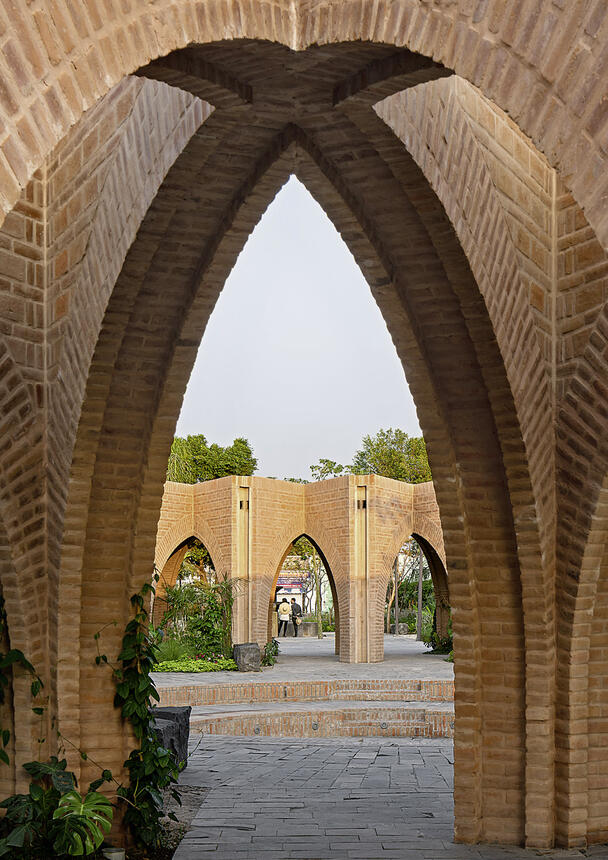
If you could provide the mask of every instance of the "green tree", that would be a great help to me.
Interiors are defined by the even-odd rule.
[[[206,581],[215,571],[211,557],[203,543],[194,536],[188,540],[187,545],[188,549],[182,563],[179,574],[181,578],[190,575]]]
[[[363,438],[361,449],[356,452],[351,469],[354,474],[375,474],[410,483],[419,483],[432,480],[424,439],[420,437],[410,437],[403,430],[390,428],[386,430],[381,429],[373,436],[368,435]]]
[[[209,445],[203,434],[184,437],[176,437],[172,444],[167,473],[167,480],[193,484],[230,475],[252,475],[257,467],[257,460],[253,455],[253,451],[248,441],[243,438],[236,438],[230,446],[223,447],[215,443]]]
[[[310,468],[314,481],[318,481],[349,473],[351,470],[351,466],[344,466],[326,458],[320,458],[318,464],[311,465]]]

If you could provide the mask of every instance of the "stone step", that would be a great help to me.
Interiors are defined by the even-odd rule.
[[[273,682],[252,680],[240,681],[238,674],[234,672],[234,681],[230,683],[212,684],[206,677],[204,683],[175,686],[159,686],[160,704],[166,706],[193,705],[194,706],[239,703],[282,702],[356,700],[374,701],[447,702],[453,701],[455,683],[451,680],[421,679],[343,679]]]
[[[346,704],[342,701],[285,703],[269,703],[265,706],[194,707],[191,722],[191,733],[219,735],[286,737],[437,737],[453,738],[454,715],[452,703],[436,703],[430,706],[424,702],[402,701],[386,706],[359,700]]]

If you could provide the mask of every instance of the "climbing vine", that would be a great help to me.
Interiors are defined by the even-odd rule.
[[[122,717],[130,722],[138,744],[124,764],[129,776],[129,785],[116,784],[110,771],[101,768],[101,778],[92,783],[84,797],[77,792],[75,775],[65,769],[67,762],[54,756],[47,762],[30,762],[23,766],[33,779],[28,795],[16,795],[0,803],[6,810],[0,841],[0,856],[26,850],[31,857],[71,854],[91,854],[98,848],[112,821],[112,808],[108,800],[96,790],[105,782],[115,782],[118,796],[127,804],[124,819],[137,843],[149,848],[159,844],[163,811],[162,790],[176,784],[180,769],[169,751],[159,744],[155,732],[151,702],[160,700],[150,673],[157,661],[157,648],[149,634],[146,598],[154,592],[159,575],[155,575],[153,583],[144,585],[140,591],[131,597],[133,616],[126,626],[116,666],[109,663],[107,656],[97,651],[96,664],[110,666],[116,685],[114,703],[121,711]],[[35,701],[43,689],[43,682],[21,650],[11,649],[0,653],[0,706],[5,702],[15,666],[19,666],[32,676],[31,691],[34,702],[32,710],[43,719],[45,708]],[[10,729],[0,727],[0,762],[10,764],[6,748],[11,738]],[[7,640],[7,621],[4,601],[0,595],[0,643]],[[60,745],[72,743],[58,732]],[[176,802],[180,802],[179,793],[174,788],[170,790]],[[81,759],[87,760],[89,755],[78,749]],[[99,643],[100,631],[94,635]]]
[[[103,769],[101,777],[92,783],[83,797],[78,790],[75,774],[67,770],[67,760],[52,756],[47,762],[35,761],[23,763],[23,767],[32,779],[28,793],[13,795],[0,802],[4,815],[0,823],[0,857],[39,858],[90,855],[97,850],[110,830],[114,810],[109,800],[96,791],[104,782],[113,780],[111,772]],[[37,701],[44,684],[21,650],[9,649],[0,653],[0,705],[5,704],[15,667],[21,667],[31,678],[30,690],[34,704],[31,710],[40,717],[43,726],[47,702]],[[6,749],[11,737],[10,729],[2,727],[0,731],[1,742],[0,761],[7,765],[11,763]],[[0,642],[8,643],[7,619],[4,600],[0,595]],[[41,731],[38,740],[41,749],[46,739]],[[59,745],[66,739],[58,732]],[[79,750],[82,759],[86,760],[87,754]]]
[[[147,583],[130,600],[135,615],[127,625],[118,657],[119,666],[112,666],[104,654],[99,653],[96,659],[98,665],[109,664],[116,683],[115,706],[120,708],[123,718],[129,721],[139,744],[124,764],[129,774],[129,785],[119,787],[117,794],[126,802],[127,807],[124,819],[137,843],[150,848],[159,844],[163,811],[162,790],[177,783],[179,768],[172,758],[170,751],[159,745],[154,728],[154,718],[150,708],[151,700],[160,701],[151,673],[157,660],[157,647],[149,634],[148,615],[145,605],[146,598],[153,593],[159,575],[155,574],[153,584]],[[180,794],[172,788],[173,799],[180,803]],[[95,639],[99,640],[101,631],[95,634]]]
[[[10,649],[5,652],[0,652],[0,706],[5,705],[7,693],[11,683],[14,668],[20,666],[31,678],[30,690],[33,700],[37,698],[44,686],[33,665],[28,661],[23,652],[17,649]],[[8,639],[7,617],[4,598],[0,595],[0,643],[6,643]],[[8,765],[10,761],[6,748],[9,743],[11,735],[9,729],[2,727],[0,731],[0,739],[2,743],[0,750],[0,762]],[[34,706],[33,710],[35,714],[42,716],[44,712],[44,707]]]

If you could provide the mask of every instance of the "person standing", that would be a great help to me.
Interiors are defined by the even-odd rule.
[[[286,637],[287,626],[291,616],[291,609],[290,605],[287,601],[286,597],[282,597],[282,601],[277,608],[279,622],[278,629],[278,636],[281,636],[281,630],[283,630],[283,637]]]
[[[295,598],[291,598],[291,616],[293,624],[294,630],[294,635],[297,639],[298,635],[298,628],[301,623],[302,615],[302,609],[300,605],[296,602]]]

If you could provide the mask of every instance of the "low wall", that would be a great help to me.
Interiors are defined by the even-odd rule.
[[[404,706],[391,708],[373,707],[364,709],[358,708],[341,708],[326,712],[307,711],[245,714],[208,715],[193,718],[191,722],[191,733],[242,736],[297,737],[428,737],[453,738],[454,714],[450,712]]]
[[[189,705],[196,706],[217,704],[294,701],[346,700],[350,699],[376,701],[447,702],[454,701],[454,682],[449,680],[391,679],[363,680],[359,679],[337,679],[324,681],[265,682],[247,681],[239,682],[235,673],[235,683],[189,685],[185,686],[158,687],[161,705]]]

